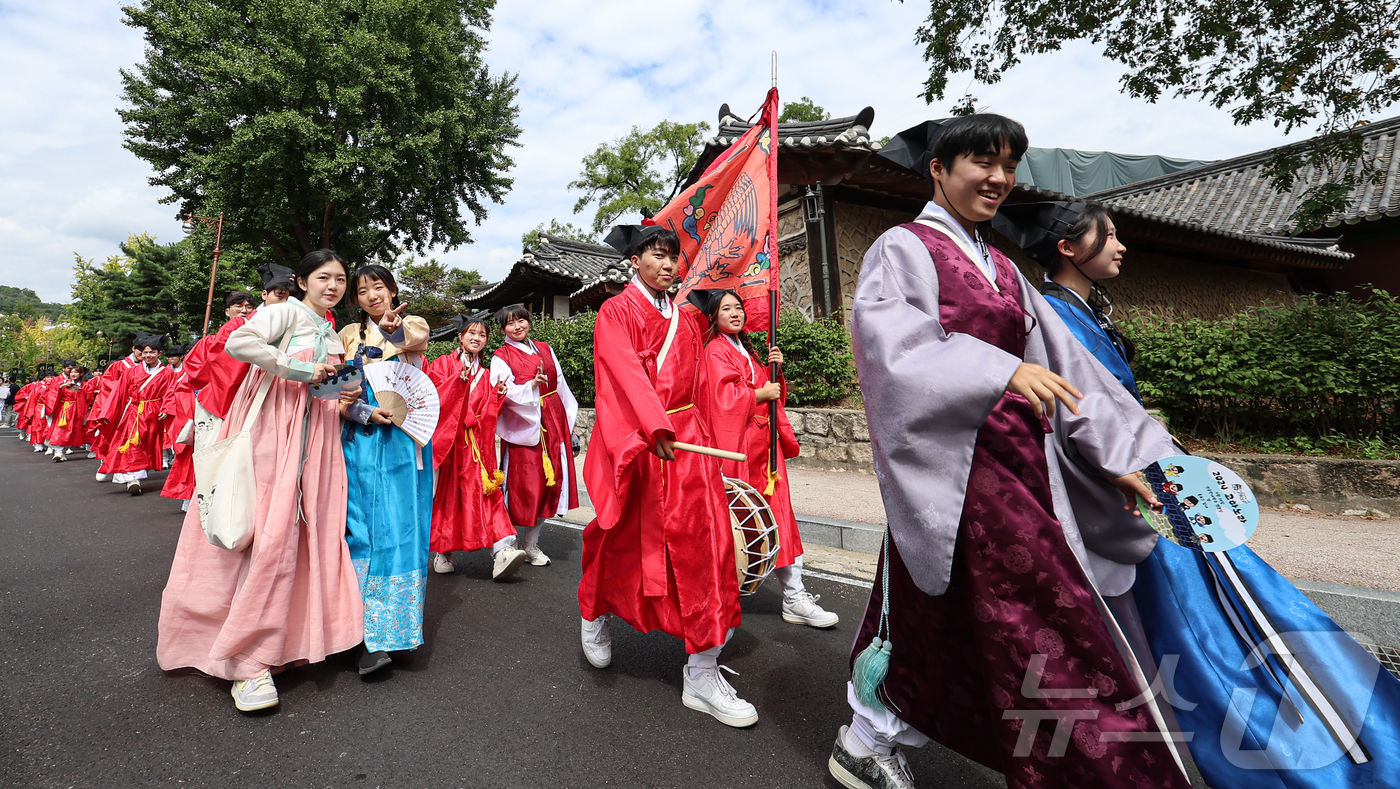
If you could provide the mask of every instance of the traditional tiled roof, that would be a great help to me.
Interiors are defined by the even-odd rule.
[[[875,110],[868,106],[855,115],[821,121],[780,123],[778,129],[780,183],[806,183],[783,172],[784,166],[801,162],[790,154],[820,149],[827,154],[836,153],[848,160],[853,169],[881,147],[879,142],[871,138],[869,129],[874,120]],[[727,103],[720,107],[716,135],[707,141],[686,181],[687,185],[695,182],[716,158],[753,126],[749,121],[734,114]]]
[[[574,241],[542,233],[537,247],[526,251],[503,280],[470,293],[463,300],[467,307],[478,308],[494,304],[496,300],[520,289],[534,289],[535,284],[548,284],[572,292],[585,282],[606,275],[610,266],[622,258],[611,246]]]
[[[628,260],[619,258],[610,263],[607,268],[582,282],[580,287],[569,295],[571,300],[582,299],[587,299],[601,288],[609,284],[624,286],[630,281],[635,274],[635,269]]]
[[[1053,191],[1018,183],[1013,189],[1013,195],[1025,195],[1025,199],[1015,199],[1010,202],[1024,202],[1049,200],[1064,201],[1086,200],[1094,202],[1107,202],[1120,223],[1124,217],[1157,226],[1164,236],[1175,231],[1183,230],[1195,232],[1221,243],[1232,243],[1242,252],[1250,252],[1255,257],[1272,257],[1276,262],[1307,268],[1336,269],[1355,256],[1351,253],[1342,251],[1338,247],[1339,239],[1303,239],[1265,234],[1238,232],[1181,220],[1153,211],[1102,200],[1096,196],[1076,198]],[[1269,251],[1264,255],[1259,255],[1261,248]]]
[[[1228,232],[1277,236],[1292,232],[1296,225],[1290,218],[1307,190],[1322,182],[1324,174],[1309,164],[1290,193],[1276,192],[1262,171],[1266,161],[1277,149],[1271,149],[1093,194],[1086,198],[1108,204],[1116,210],[1133,209],[1196,227],[1207,227]],[[1397,149],[1397,135],[1400,131],[1400,116],[1366,125],[1356,131],[1362,135],[1364,157],[1376,161],[1384,176],[1380,183],[1363,183],[1348,193],[1346,210],[1328,217],[1325,224],[1329,227],[1400,216],[1400,153]]]

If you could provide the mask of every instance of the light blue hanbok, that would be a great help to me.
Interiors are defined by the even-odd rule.
[[[1192,757],[1206,781],[1216,789],[1342,789],[1346,787],[1400,787],[1400,682],[1313,602],[1246,546],[1239,546],[1221,554],[1206,554],[1161,538],[1148,558],[1139,564],[1131,594],[1158,671],[1155,690],[1171,704]],[[1043,287],[1047,299],[1069,328],[1105,367],[1137,397],[1136,383],[1118,344],[1077,295]]]
[[[364,644],[369,652],[411,650],[423,644],[423,616],[428,568],[433,492],[433,450],[430,442],[422,448],[398,426],[346,422],[342,435],[348,482],[347,541],[364,600]],[[399,331],[386,339],[373,324],[365,328],[362,344],[360,323],[349,324],[340,333],[350,359],[360,353],[363,362],[376,361],[362,351],[379,349],[382,360],[392,360],[424,367],[419,346],[426,347],[427,325],[421,318],[406,315]],[[369,405],[379,405],[372,392],[365,392]]]

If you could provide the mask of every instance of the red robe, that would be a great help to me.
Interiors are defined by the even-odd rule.
[[[571,451],[561,453],[560,442],[571,448],[572,438],[566,410],[558,395],[559,372],[554,363],[554,353],[546,343],[534,341],[537,353],[532,355],[504,343],[493,355],[509,364],[515,385],[531,381],[542,368],[547,378],[539,400],[541,436],[539,443],[529,447],[502,440],[506,451],[507,486],[507,510],[511,523],[520,526],[534,526],[540,519],[557,516],[561,492],[567,489],[570,502],[578,502],[576,474]],[[544,464],[544,453],[548,450],[555,480],[553,485],[548,484]]]
[[[516,534],[505,509],[497,475],[495,444],[495,423],[503,399],[490,384],[489,369],[479,367],[469,380],[463,381],[460,376],[463,365],[459,351],[438,358],[425,369],[437,387],[441,403],[439,421],[433,439],[434,467],[439,473],[432,511],[430,549],[434,552],[471,551],[489,547],[497,541]],[[496,487],[491,493],[485,493],[486,487]]]
[[[173,450],[174,458],[160,495],[164,497],[183,500],[194,498],[194,475],[192,461],[193,445],[178,443],[179,437],[188,424],[192,436],[194,412],[194,394],[190,387],[189,380],[183,369],[159,406],[159,417],[163,433],[163,446]]]
[[[641,633],[659,629],[684,640],[688,652],[697,653],[723,644],[727,631],[741,622],[732,531],[718,460],[677,450],[674,462],[664,463],[649,451],[656,436],[669,433],[680,441],[713,447],[713,439],[695,404],[697,390],[705,386],[700,331],[692,312],[680,310],[676,334],[660,372],[656,362],[670,323],[633,283],[621,294],[603,303],[595,325],[594,345],[597,419],[586,458],[584,476],[597,517],[584,530],[579,597],[581,616],[588,621],[612,612]]]
[[[128,473],[143,470],[158,470],[162,468],[162,451],[165,446],[159,420],[159,406],[178,377],[166,365],[148,374],[143,366],[136,366],[121,378],[124,389],[116,389],[106,402],[98,418],[99,423],[117,426],[112,432],[107,457],[103,466],[103,473]]]
[[[39,382],[32,382],[23,386],[18,390],[13,407],[17,415],[16,428],[22,433],[27,434],[32,420],[30,405],[35,392],[35,388]]]
[[[56,375],[45,379],[37,384],[35,392],[30,401],[31,420],[30,439],[31,444],[46,444],[52,428],[51,416],[58,385],[67,380],[63,375]]]
[[[90,419],[94,422],[97,437],[92,446],[92,450],[102,462],[104,467],[107,463],[113,433],[117,426],[115,420],[104,422],[98,417],[109,411],[109,401],[114,398],[121,397],[124,391],[124,378],[127,372],[140,366],[131,355],[110,364],[98,379],[98,393],[89,412]],[[125,403],[125,399],[112,407],[121,408]],[[104,468],[104,473],[110,471]]]
[[[88,435],[84,425],[90,405],[92,388],[80,382],[75,384],[61,384],[52,392],[52,405],[53,423],[48,439],[49,445],[63,447],[78,447],[88,442]]]
[[[748,458],[744,464],[727,460],[721,461],[724,476],[742,479],[763,494],[769,485],[770,404],[756,402],[755,390],[769,383],[768,365],[739,350],[725,337],[717,337],[705,347],[704,362],[709,385],[702,394],[702,406],[719,448],[742,453]],[[778,526],[779,549],[775,567],[791,566],[803,552],[800,533],[791,502],[785,459],[799,455],[799,445],[784,409],[780,403],[778,410],[779,451],[773,493],[765,495]],[[784,401],[788,389],[784,379],[781,384]]]
[[[200,339],[185,357],[183,370],[199,404],[213,415],[221,419],[226,418],[230,406],[249,369],[248,363],[238,361],[225,352],[225,345],[232,332],[246,323],[247,318],[241,317],[230,320],[214,335],[208,335]]]

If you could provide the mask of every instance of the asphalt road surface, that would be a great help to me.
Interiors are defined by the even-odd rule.
[[[396,655],[393,667],[362,681],[348,653],[320,664],[288,670],[276,679],[282,705],[264,713],[240,714],[233,708],[228,683],[189,671],[161,672],[155,661],[158,609],[182,518],[177,502],[156,495],[164,474],[154,475],[144,496],[130,498],[120,486],[94,482],[95,461],[53,462],[29,451],[12,430],[0,430],[0,743],[0,787],[837,787],[825,768],[837,728],[850,719],[844,696],[849,647],[867,596],[864,588],[811,577],[807,584],[843,622],[830,632],[782,623],[779,596],[770,585],[744,602],[744,624],[720,659],[741,674],[730,681],[759,710],[760,722],[749,729],[732,729],[680,704],[683,645],[662,633],[643,635],[615,622],[613,664],[603,671],[588,666],[580,650],[577,593],[581,532],[547,525],[540,543],[555,563],[547,568],[524,567],[512,583],[492,583],[487,552],[459,556],[456,574],[429,577],[423,648]],[[1003,787],[1000,776],[935,745],[909,754],[920,787]]]

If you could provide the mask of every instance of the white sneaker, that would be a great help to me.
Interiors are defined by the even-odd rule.
[[[95,478],[97,482],[109,482],[113,481],[111,476],[113,475],[99,472],[95,474]]]
[[[697,676],[692,678],[689,666],[683,667],[683,688],[682,701],[686,707],[709,714],[721,722],[732,727],[747,727],[755,724],[758,719],[756,708],[751,704],[738,697],[736,692],[721,674],[721,670],[737,675],[739,674],[726,666],[717,666],[700,670]]]
[[[829,628],[839,623],[839,616],[820,607],[817,602],[821,597],[803,590],[796,599],[791,602],[785,599],[782,606],[782,617],[785,622],[806,625],[817,628]]]
[[[438,553],[433,553],[432,569],[435,573],[442,574],[452,574],[455,570],[455,566],[446,554]]]
[[[33,450],[34,454],[45,451],[42,445],[34,445]]]
[[[65,455],[60,454],[56,454],[53,458],[54,462],[65,462],[67,458]]]
[[[280,701],[270,672],[266,672],[250,680],[240,680],[234,682],[231,692],[236,708],[246,712],[264,709],[277,705]]]
[[[139,481],[132,481],[126,484],[126,492],[132,496],[138,496],[143,494],[141,485]]]
[[[593,621],[582,619],[581,640],[585,656],[589,663],[596,668],[605,668],[609,666],[611,661],[611,635],[610,630],[611,614],[605,614]]]
[[[512,575],[526,561],[526,555],[524,551],[514,548],[505,548],[494,555],[493,570],[493,580],[499,581]]]
[[[915,789],[915,785],[905,757],[898,749],[888,756],[872,751],[851,734],[848,726],[841,726],[828,765],[829,772],[844,787],[851,789]]]
[[[551,565],[551,560],[536,544],[527,546],[525,549],[526,560],[533,566],[541,567]]]
[[[97,456],[95,452],[89,451],[87,453],[87,458],[90,459],[95,459]]]

